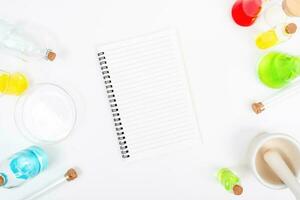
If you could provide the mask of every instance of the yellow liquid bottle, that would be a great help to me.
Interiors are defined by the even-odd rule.
[[[256,46],[260,49],[267,49],[275,46],[280,43],[284,42],[290,39],[292,36],[297,30],[297,25],[293,23],[292,23],[285,25],[276,27],[268,31],[262,33],[258,35],[258,36],[256,39]]]
[[[29,84],[28,80],[24,74],[18,73],[14,73],[10,74],[6,72],[0,72],[0,93],[8,95],[12,95],[19,96],[23,93],[25,92],[29,85]]]

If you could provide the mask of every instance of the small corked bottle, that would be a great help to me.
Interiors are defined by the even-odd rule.
[[[45,43],[43,38],[42,40],[42,35],[36,35],[35,33],[36,31],[31,28],[12,23],[2,19],[0,19],[0,50],[3,52],[7,52],[13,54],[26,60],[37,59],[44,59],[50,61],[54,61],[56,57],[56,53],[52,50]]]
[[[286,24],[280,25],[267,31],[260,34],[258,36],[256,39],[256,46],[260,49],[267,49],[275,46],[288,40],[296,33],[297,29],[297,25],[293,23],[288,23],[290,24]]]
[[[235,195],[241,195],[243,192],[243,188],[240,184],[240,180],[238,176],[235,175],[232,171],[227,168],[223,168],[219,170],[217,174],[218,181],[224,186],[225,190],[226,190],[233,193]]]

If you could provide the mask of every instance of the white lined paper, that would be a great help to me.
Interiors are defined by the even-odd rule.
[[[175,31],[163,31],[157,33],[110,44],[99,47],[99,52],[104,52],[105,59],[114,91],[116,102],[126,140],[130,157],[147,152],[155,151],[159,152],[166,148],[177,146],[184,142],[200,141],[200,136],[198,124],[194,111],[185,72]]]

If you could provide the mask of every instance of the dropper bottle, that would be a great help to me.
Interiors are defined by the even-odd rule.
[[[297,29],[297,25],[293,23],[289,23],[289,24],[280,25],[267,31],[260,34],[258,36],[256,39],[256,46],[260,49],[267,49],[275,46],[288,40],[296,33]]]

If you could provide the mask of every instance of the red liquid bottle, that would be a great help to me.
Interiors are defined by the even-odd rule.
[[[262,8],[262,0],[237,0],[233,6],[232,9],[232,16],[234,20],[238,25],[243,26],[251,26],[256,20]]]

